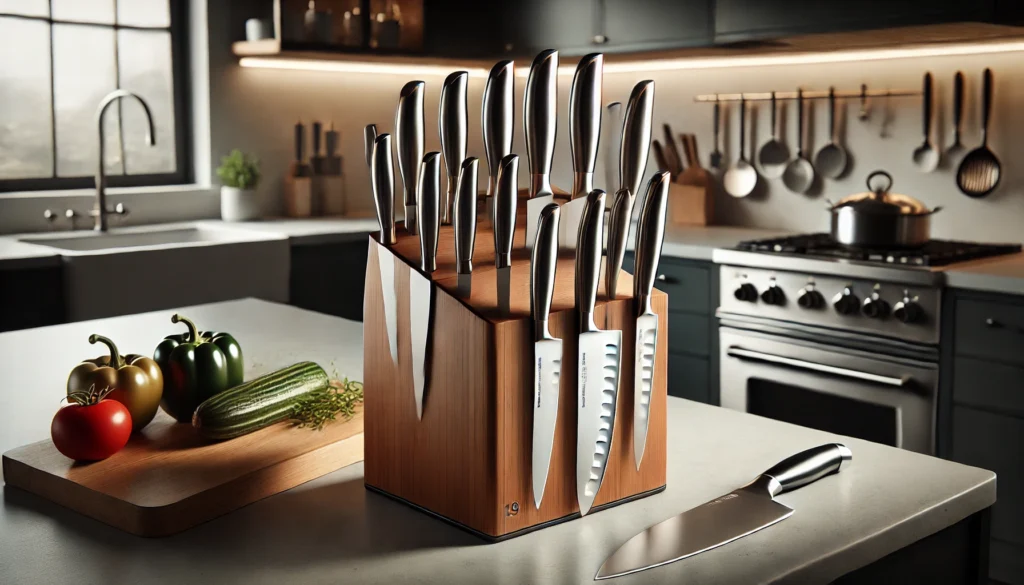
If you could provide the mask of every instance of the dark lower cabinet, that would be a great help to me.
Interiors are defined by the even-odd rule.
[[[0,270],[0,332],[59,324],[65,322],[65,315],[62,266]]]
[[[368,248],[368,239],[353,242],[314,244],[293,244],[291,250],[291,271],[289,287],[289,302],[294,306],[361,322],[363,318],[363,299]]]

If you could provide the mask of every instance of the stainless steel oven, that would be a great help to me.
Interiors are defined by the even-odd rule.
[[[899,355],[899,351],[888,351],[882,347],[857,349],[819,339],[811,341],[765,332],[724,326],[720,327],[720,389],[722,406],[800,425],[868,440],[927,454],[934,454],[938,363]]]

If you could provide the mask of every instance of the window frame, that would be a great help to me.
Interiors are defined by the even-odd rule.
[[[188,0],[169,0],[170,26],[165,30],[169,31],[171,39],[171,66],[174,113],[176,171],[169,173],[158,173],[123,175],[106,174],[107,187],[144,187],[188,184],[194,180],[193,169],[191,129],[191,106],[189,98],[191,91],[188,63],[189,32],[187,8]],[[51,92],[50,106],[53,141],[53,169],[50,177],[14,179],[0,179],[0,193],[30,191],[59,191],[95,187],[95,176],[67,177],[57,177],[57,151],[54,104],[54,97]],[[0,12],[0,17],[46,22],[50,27],[50,76],[52,89],[54,80],[53,24],[69,24],[107,28],[116,32],[123,29],[132,30],[154,30],[154,28],[117,24],[106,24],[57,19],[52,18],[52,0],[48,17],[20,15]],[[130,0],[112,0],[116,16],[117,2]],[[161,138],[157,135],[158,144]]]

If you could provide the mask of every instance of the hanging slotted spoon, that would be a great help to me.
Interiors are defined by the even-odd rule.
[[[957,174],[957,183],[961,191],[970,197],[979,198],[987,196],[998,186],[1001,176],[1001,166],[999,160],[987,146],[987,135],[990,117],[993,80],[991,70],[986,67],[983,77],[982,118],[982,142],[980,146],[967,154],[959,166]]]

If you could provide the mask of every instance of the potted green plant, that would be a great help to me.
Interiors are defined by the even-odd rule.
[[[251,155],[247,155],[238,149],[233,149],[230,154],[222,158],[221,164],[216,173],[222,182],[221,191],[221,211],[222,219],[226,221],[243,221],[256,219],[260,216],[261,208],[256,189],[260,180],[259,160]]]

